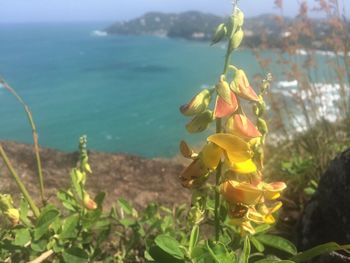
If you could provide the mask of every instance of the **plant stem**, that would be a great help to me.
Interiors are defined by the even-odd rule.
[[[217,188],[219,186],[221,174],[222,163],[221,160],[216,170],[216,179],[215,186],[216,186],[215,197],[215,238],[217,242],[219,240],[220,232],[220,219],[219,215],[220,201],[220,194]],[[216,119],[216,133],[221,133],[222,129],[222,123],[221,119]]]
[[[35,124],[33,118],[32,114],[29,108],[25,103],[24,101],[8,83],[0,77],[0,84],[2,84],[6,90],[8,90],[17,100],[23,106],[32,129],[32,132],[34,147],[36,159],[37,168],[39,180],[40,190],[40,194],[43,205],[47,204],[46,203],[44,196],[44,186],[42,170],[41,160],[39,151],[38,136]]]
[[[13,177],[17,184],[20,189],[20,190],[27,201],[33,212],[35,216],[35,217],[39,217],[40,213],[39,209],[38,208],[35,204],[21,180],[18,175],[14,169],[7,156],[1,144],[0,145],[0,154],[6,165],[10,173]]]
[[[220,203],[220,194],[218,190],[217,192],[217,189],[220,183],[220,179],[222,171],[222,163],[221,160],[216,170],[216,180],[215,185],[216,189],[215,194],[215,211],[214,209],[215,217],[215,238],[217,242],[219,240],[220,232],[220,219],[219,215]],[[223,75],[227,76],[226,75],[229,68],[231,57],[231,53],[230,48],[232,43],[232,37],[230,37],[230,39],[228,43],[227,49],[225,57],[225,62],[223,71]],[[222,131],[222,121],[219,117],[219,119],[216,119],[216,133],[221,133]]]

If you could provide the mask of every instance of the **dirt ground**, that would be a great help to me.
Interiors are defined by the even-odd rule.
[[[157,202],[166,205],[170,205],[189,202],[190,193],[189,190],[182,188],[178,180],[178,176],[184,166],[172,160],[159,160],[147,159],[136,156],[123,154],[114,154],[91,151],[89,153],[89,162],[94,173],[87,178],[87,188],[92,196],[101,191],[106,192],[107,196],[105,202],[105,206],[110,207],[120,196],[132,202],[138,207],[144,207],[150,202]],[[68,189],[70,182],[69,171],[75,166],[78,158],[78,153],[66,153],[51,149],[45,148],[40,149],[47,198],[51,200],[56,198],[57,189]],[[19,175],[25,183],[30,193],[37,199],[39,199],[39,188],[34,151],[32,146],[15,142],[6,142],[1,142],[11,162]],[[10,176],[6,167],[0,157],[0,193],[10,193],[19,196],[19,192],[15,183]]]

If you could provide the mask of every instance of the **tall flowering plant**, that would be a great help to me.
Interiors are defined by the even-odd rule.
[[[183,156],[192,160],[189,166],[183,170],[179,177],[182,186],[193,190],[193,202],[191,218],[197,224],[205,219],[203,204],[205,197],[214,192],[214,223],[216,231],[216,240],[218,240],[224,223],[230,225],[237,226],[241,235],[252,234],[256,233],[255,226],[262,224],[271,224],[275,222],[274,213],[283,205],[278,199],[282,191],[286,188],[286,184],[282,182],[275,182],[269,183],[264,180],[264,153],[263,148],[268,130],[267,124],[263,117],[266,108],[263,96],[269,88],[271,79],[269,74],[263,82],[258,93],[251,86],[244,70],[231,64],[231,55],[240,45],[244,36],[243,26],[244,22],[244,14],[235,3],[232,15],[228,23],[219,25],[213,39],[213,45],[224,40],[228,41],[224,67],[223,71],[214,87],[202,90],[186,104],[180,107],[180,111],[184,115],[192,118],[185,127],[189,133],[198,133],[206,130],[213,121],[216,126],[216,132],[208,137],[205,144],[199,153],[195,153],[186,142],[182,141],[180,145],[180,150]],[[208,182],[211,175],[215,175],[215,184],[211,186]],[[248,105],[252,105],[252,112],[246,109]]]

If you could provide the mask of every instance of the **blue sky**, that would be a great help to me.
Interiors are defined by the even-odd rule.
[[[198,10],[223,15],[228,15],[231,7],[231,0],[0,0],[0,22],[38,22],[49,21],[53,22],[62,21],[106,21],[125,20],[139,16],[148,11],[178,12],[190,10]],[[275,12],[277,11],[274,7],[273,0],[240,0],[240,6],[247,16],[253,16],[258,14]],[[296,4],[301,0],[284,0],[285,4],[285,14],[291,16],[295,15],[298,9]],[[350,0],[339,0],[347,3],[346,9],[348,15],[350,8]],[[307,0],[311,3],[316,0]]]

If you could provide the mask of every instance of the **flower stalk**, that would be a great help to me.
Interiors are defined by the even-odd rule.
[[[225,205],[229,224],[236,225],[242,236],[255,233],[255,224],[273,224],[275,220],[272,214],[280,208],[282,203],[276,200],[287,186],[282,182],[267,183],[263,181],[264,155],[263,148],[268,130],[267,123],[263,118],[266,108],[263,96],[269,87],[271,76],[264,80],[258,95],[250,84],[245,71],[231,64],[231,53],[241,45],[244,34],[242,27],[244,22],[244,14],[237,6],[237,2],[234,2],[233,13],[227,23],[218,25],[213,38],[213,45],[225,39],[228,40],[223,72],[213,90],[203,90],[195,96],[191,101],[180,108],[181,114],[194,118],[185,126],[190,133],[197,133],[206,130],[210,123],[215,121],[216,131],[207,138],[207,142],[199,153],[195,153],[183,140],[180,145],[180,151],[185,158],[192,159],[192,163],[179,175],[182,185],[187,188],[194,189],[193,196],[199,192],[203,193],[198,200],[205,200],[209,189],[214,190],[214,215],[208,213],[208,217],[215,217],[209,221],[213,223],[215,230],[215,241],[219,240],[222,226],[220,208]],[[256,118],[256,122],[250,120],[245,113],[245,105],[240,100],[245,100],[253,105],[252,115]],[[191,215],[199,215],[196,221],[198,225],[203,218],[203,211],[192,204]],[[215,174],[215,184],[207,188],[207,181],[211,174]],[[213,110],[209,109],[211,100],[215,98],[215,105]]]
[[[8,158],[8,157],[3,148],[1,144],[0,145],[0,154],[3,160],[11,175],[15,181],[17,185],[22,193],[24,197],[27,201],[32,210],[35,217],[39,217],[40,213],[39,209],[38,208],[28,192],[25,186],[15,170],[14,169],[11,163]]]
[[[23,106],[32,129],[32,133],[34,148],[36,160],[37,169],[39,181],[40,190],[40,194],[43,205],[47,204],[46,203],[44,191],[44,183],[42,170],[41,159],[40,155],[38,139],[38,135],[35,123],[31,112],[28,106],[24,101],[18,94],[5,80],[0,77],[0,84],[16,98],[19,103]]]

